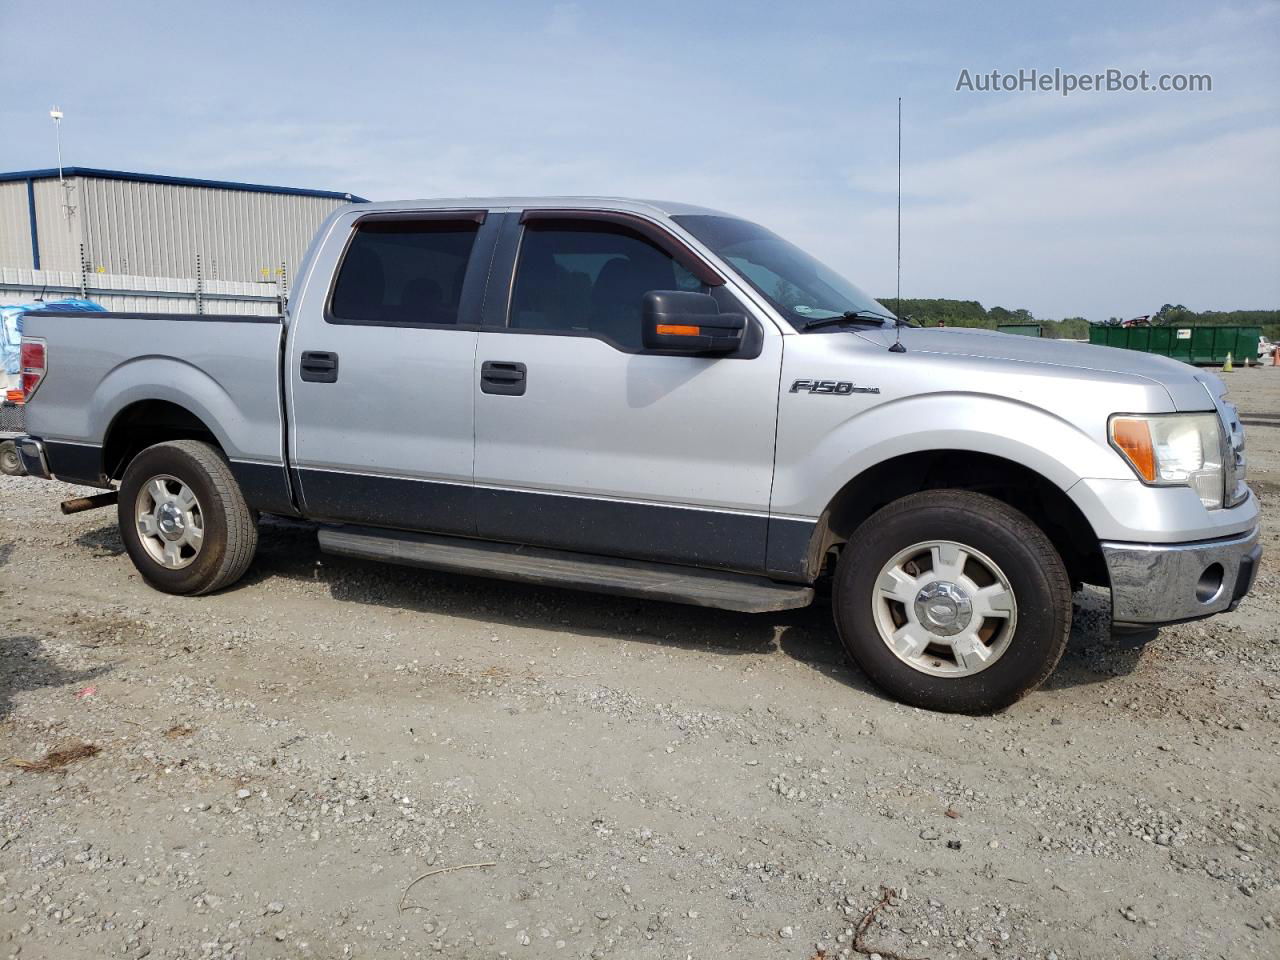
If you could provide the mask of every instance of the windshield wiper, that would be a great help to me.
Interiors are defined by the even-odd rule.
[[[903,323],[900,319],[867,310],[851,310],[832,317],[820,318],[809,320],[802,325],[801,329],[806,330],[838,324],[877,321],[875,325],[882,326],[886,321],[895,325]]]

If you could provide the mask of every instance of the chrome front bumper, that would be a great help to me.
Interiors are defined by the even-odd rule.
[[[1260,529],[1256,527],[1248,533],[1226,538],[1182,544],[1153,544],[1105,542],[1101,545],[1111,580],[1113,623],[1120,626],[1157,625],[1197,619],[1233,609],[1252,587],[1261,558]]]
[[[40,440],[27,436],[22,436],[15,439],[17,451],[27,475],[43,479],[55,479],[49,470],[43,444]]]

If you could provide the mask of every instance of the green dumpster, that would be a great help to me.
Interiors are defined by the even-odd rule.
[[[1090,343],[1140,351],[1170,357],[1195,365],[1219,365],[1224,364],[1229,353],[1235,362],[1256,359],[1261,330],[1260,326],[1196,326],[1180,327],[1168,326],[1128,327],[1097,325],[1090,327]]]
[[[1042,325],[1033,323],[1013,323],[1011,324],[999,324],[996,328],[998,332],[1035,337],[1042,337]]]

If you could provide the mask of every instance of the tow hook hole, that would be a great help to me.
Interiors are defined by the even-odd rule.
[[[1213,563],[1203,571],[1196,588],[1196,597],[1199,602],[1206,604],[1214,600],[1221,592],[1224,580],[1224,567],[1219,563]]]

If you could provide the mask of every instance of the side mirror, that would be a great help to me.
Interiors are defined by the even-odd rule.
[[[738,313],[721,313],[715,299],[708,294],[680,291],[655,290],[644,293],[642,313],[642,342],[647,349],[695,354],[731,354],[741,347],[747,324],[745,315]]]

